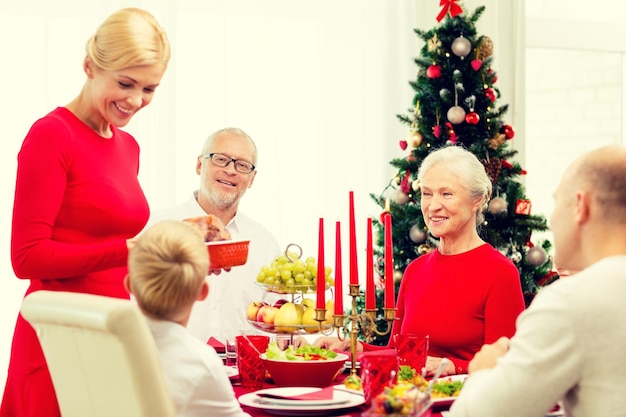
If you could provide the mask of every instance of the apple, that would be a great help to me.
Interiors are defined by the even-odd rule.
[[[258,322],[262,322],[266,324],[273,325],[276,315],[280,308],[274,307],[274,306],[267,304],[260,307],[257,314],[256,321]]]
[[[275,301],[273,305],[274,307],[281,308],[284,304],[288,302],[286,299],[280,299],[276,301]]]
[[[283,333],[292,333],[300,329],[302,321],[303,309],[301,305],[290,302],[286,302],[279,309],[274,319],[275,331]]]
[[[249,304],[246,309],[246,318],[251,321],[256,321],[257,316],[259,309],[266,303],[255,301]]]

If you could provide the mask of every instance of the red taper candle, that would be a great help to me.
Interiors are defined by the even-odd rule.
[[[395,300],[394,273],[393,251],[392,236],[392,217],[390,213],[384,217],[384,267],[385,289],[385,308],[394,308]]]
[[[324,222],[322,217],[319,220],[318,249],[317,281],[316,283],[316,308],[321,309],[325,308],[325,282],[324,239]]]
[[[372,219],[368,217],[367,222],[367,236],[366,257],[367,255],[366,264],[366,289],[365,291],[366,303],[365,305],[366,309],[376,309],[376,298],[374,280],[373,246],[372,227]]]
[[[335,290],[334,313],[336,315],[343,315],[343,297],[342,270],[341,247],[341,230],[340,223],[338,220],[336,223],[336,244],[335,267]]]
[[[349,196],[349,233],[350,251],[349,255],[350,259],[350,285],[359,285],[358,272],[357,254],[356,245],[356,228],[355,223],[354,200],[354,195],[352,191],[350,191]]]

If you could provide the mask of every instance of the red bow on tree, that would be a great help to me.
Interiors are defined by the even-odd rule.
[[[456,4],[459,0],[440,0],[440,6],[442,6],[442,10],[440,12],[437,17],[437,21],[441,21],[445,16],[448,12],[452,18],[462,13],[463,11],[460,5]]]

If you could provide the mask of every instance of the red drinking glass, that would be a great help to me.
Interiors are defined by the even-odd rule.
[[[398,358],[395,350],[384,350],[368,352],[363,353],[360,357],[361,376],[363,389],[364,393],[365,403],[370,404],[372,399],[382,392],[386,386],[390,386],[396,382],[398,370]]]

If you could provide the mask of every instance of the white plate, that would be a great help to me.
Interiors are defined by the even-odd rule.
[[[364,403],[364,399],[362,395],[353,394],[343,390],[335,389],[332,400],[282,400],[263,398],[258,396],[255,392],[241,395],[238,399],[241,405],[253,407],[262,409],[271,414],[279,415],[292,416],[295,414],[311,416],[318,415],[328,415],[328,410],[335,410],[359,406]],[[320,388],[302,387],[285,387],[281,388],[274,388],[261,390],[256,392],[265,392],[280,395],[296,395],[313,391]]]
[[[238,376],[238,368],[235,366],[228,366],[224,365],[224,368],[228,377],[231,378]]]
[[[449,406],[454,402],[457,397],[452,397],[434,398],[430,397],[434,408],[444,407]],[[460,374],[458,375],[452,375],[444,377],[439,378],[439,381],[447,381],[445,380],[454,381],[463,381],[463,382],[467,379],[468,375],[466,374]]]

